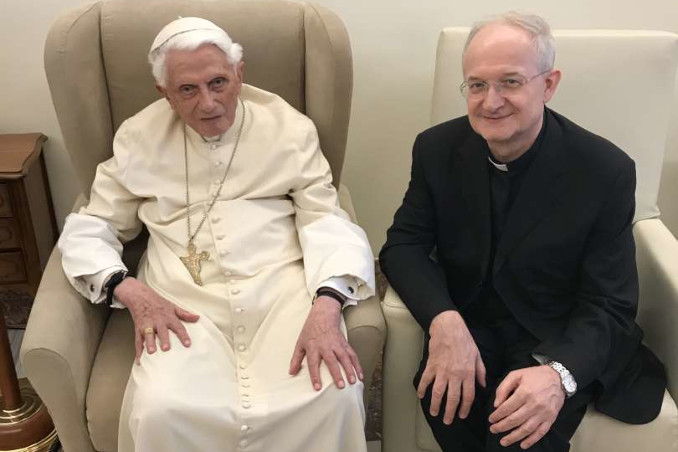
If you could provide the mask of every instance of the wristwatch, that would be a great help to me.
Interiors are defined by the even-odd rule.
[[[577,385],[575,380],[573,376],[560,362],[554,361],[550,361],[545,364],[555,370],[559,375],[561,379],[561,384],[567,398],[569,398],[575,394],[577,390]]]
[[[338,291],[334,289],[327,287],[322,287],[317,290],[315,297],[313,299],[313,304],[317,298],[321,296],[327,296],[337,301],[340,305],[340,307],[343,307],[346,301],[346,297]]]
[[[104,288],[106,291],[105,305],[111,306],[113,301],[113,294],[114,290],[127,276],[127,272],[122,270],[111,275],[107,282],[105,283]]]

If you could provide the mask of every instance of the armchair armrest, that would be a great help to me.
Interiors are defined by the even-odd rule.
[[[424,342],[424,332],[399,297],[393,288],[389,286],[382,303],[382,307],[386,322],[388,333],[384,354],[383,377],[383,435],[382,450],[395,452],[418,451],[422,449],[417,443],[416,427],[417,423],[417,414],[420,410],[419,401],[413,386],[413,378],[417,371],[422,354]]]
[[[674,399],[678,399],[678,354],[676,347],[678,343],[678,330],[675,326],[678,316],[678,241],[658,218],[638,221],[634,226],[634,235],[636,242],[636,256],[639,275],[640,295],[638,321],[645,333],[644,342],[653,350],[666,366],[668,381],[668,389]]]
[[[50,408],[50,412],[62,443],[69,452],[93,451],[85,417],[85,401],[93,362],[109,313],[108,307],[93,306],[72,288],[62,271],[60,251],[55,247],[47,264],[34,302],[21,349],[21,361],[31,383],[39,395]]]
[[[344,316],[349,342],[356,352],[364,372],[364,380],[365,390],[363,396],[366,408],[369,397],[369,392],[374,373],[385,342],[386,334],[386,327],[378,296],[376,295],[368,299],[361,301],[355,306],[349,306],[344,311]],[[345,185],[341,184],[338,189],[338,193],[340,205],[349,215],[351,221],[358,223],[349,191]]]
[[[376,367],[384,345],[386,334],[386,327],[384,317],[381,310],[379,299],[376,295],[368,299],[360,301],[357,305],[345,308],[344,315],[347,330],[348,340],[355,351],[363,368],[365,389],[363,397],[366,408],[369,396],[369,392]]]

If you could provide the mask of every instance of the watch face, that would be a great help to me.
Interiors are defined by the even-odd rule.
[[[564,378],[562,382],[565,389],[567,393],[572,393],[576,392],[577,387],[576,383],[570,374],[568,376]]]

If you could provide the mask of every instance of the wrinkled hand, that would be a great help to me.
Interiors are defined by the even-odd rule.
[[[181,321],[195,323],[200,317],[177,306],[157,293],[151,288],[132,277],[127,277],[114,290],[115,298],[129,309],[135,326],[135,338],[136,362],[140,365],[140,359],[145,345],[147,352],[152,355],[156,350],[156,334],[159,339],[161,350],[166,351],[170,350],[169,331],[173,331],[185,347],[190,347],[190,338]],[[145,331],[154,328],[153,332]]]
[[[508,435],[504,436],[501,440],[502,446],[508,446],[519,441],[521,448],[526,449],[532,446],[548,432],[554,422],[564,403],[565,395],[559,374],[548,366],[542,365],[517,370],[510,372],[497,388],[494,406],[496,410],[488,417],[491,424],[490,431],[494,434],[511,431]]]
[[[463,419],[467,417],[475,396],[475,384],[476,378],[481,386],[485,387],[486,383],[485,378],[486,371],[478,349],[460,314],[455,311],[445,311],[434,318],[430,327],[429,356],[417,390],[420,399],[424,397],[428,386],[433,382],[430,413],[433,417],[438,415],[442,398],[447,389],[447,396],[443,421],[447,425],[452,424],[456,412],[459,406],[459,417]]]
[[[315,301],[297,341],[291,361],[289,371],[290,375],[295,375],[299,373],[304,356],[306,356],[312,385],[316,391],[321,389],[320,367],[322,360],[326,364],[337,387],[344,388],[345,384],[340,368],[341,364],[350,384],[355,384],[356,378],[363,379],[363,372],[356,353],[348,343],[340,329],[341,308],[338,302],[330,297],[320,296]]]

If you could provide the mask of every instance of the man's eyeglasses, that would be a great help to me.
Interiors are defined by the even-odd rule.
[[[499,80],[492,81],[476,80],[465,80],[460,86],[460,92],[464,98],[477,98],[484,97],[489,90],[491,84],[494,88],[496,93],[503,95],[509,95],[517,92],[524,86],[536,78],[552,71],[552,69],[548,69],[529,78],[518,75],[506,77]]]

